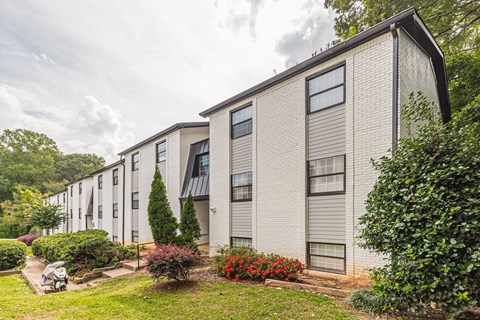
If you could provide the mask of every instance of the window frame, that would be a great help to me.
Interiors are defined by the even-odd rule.
[[[66,202],[66,193],[63,193],[63,204],[67,203]]]
[[[117,168],[113,170],[112,171],[112,182],[114,186],[117,185],[118,185],[118,168]]]
[[[82,208],[79,208],[78,212],[79,214],[79,219],[82,219]]]
[[[101,189],[103,189],[103,175],[99,175],[97,178],[98,187],[99,191]]]
[[[195,161],[193,169],[192,177],[195,177],[208,176],[210,171],[210,163],[209,152],[203,152],[205,153],[197,154],[195,156]],[[200,161],[201,157],[205,157],[203,156],[208,156],[208,164],[209,165],[201,167],[203,168],[208,167],[207,174],[200,174],[200,170],[201,166],[200,165]]]
[[[98,219],[103,219],[103,205],[98,205],[98,210],[97,208],[98,212]]]
[[[306,110],[307,114],[312,114],[326,110],[346,103],[346,62],[342,62],[342,63],[335,65],[305,78],[306,106]],[[323,90],[310,96],[309,81],[342,67],[344,67],[344,79],[343,83]],[[342,86],[343,84],[343,98],[341,102],[328,106],[324,108],[313,111],[311,111],[310,104],[310,98]]]
[[[57,197],[57,205],[60,204],[60,199],[58,194]]]
[[[167,149],[166,140],[164,140],[155,144],[156,162],[157,163],[161,163],[166,161],[167,159]],[[164,159],[162,160],[158,160],[160,159],[158,150],[158,146],[162,144],[165,144],[165,150],[160,153],[164,153]]]
[[[73,184],[70,188],[71,197],[73,197]]]
[[[113,217],[114,219],[118,218],[118,201],[117,203],[113,203],[112,208],[112,209],[113,213],[112,211]]]
[[[346,273],[346,244],[342,243],[332,243],[320,242],[310,241],[308,242],[307,243],[307,264],[309,269],[316,270],[324,272],[339,274],[345,275]],[[311,252],[310,248],[311,244],[317,244],[334,245],[343,246],[344,248],[344,254],[343,258],[332,256],[316,254],[312,254],[309,252]],[[328,258],[343,259],[343,271],[335,269],[324,268],[312,266],[311,263],[311,256],[323,257]]]
[[[137,230],[132,230],[131,234],[132,238],[132,243],[138,244],[139,242],[139,231]],[[137,241],[135,241],[135,236],[137,239]],[[133,234],[136,232],[136,235]]]
[[[235,248],[241,248],[246,246],[238,247],[233,245],[233,239],[237,239],[250,240],[251,244],[252,245],[248,248],[253,248],[253,240],[252,238],[244,237],[231,236],[230,239],[230,247]]]
[[[82,193],[82,182],[79,182],[78,187],[79,185],[79,195],[83,194]]]
[[[345,194],[346,192],[346,154],[338,155],[321,158],[309,160],[307,160],[306,164],[307,186],[307,197],[316,196],[334,195]],[[312,161],[322,160],[325,159],[338,157],[343,156],[344,161],[343,172],[340,172],[320,175],[310,176],[310,168],[309,163]],[[343,175],[343,190],[332,191],[322,192],[311,192],[311,180],[314,178],[333,176],[337,175]]]
[[[230,111],[230,138],[233,140],[247,135],[252,134],[253,130],[253,106],[252,102],[248,103]],[[233,124],[233,114],[249,107],[251,107],[252,109],[252,117],[248,119],[235,124]],[[247,133],[237,136],[234,137],[234,126],[235,126],[248,122],[248,121],[252,122],[251,127],[251,132]]]
[[[131,206],[132,210],[136,210],[139,209],[139,192],[132,192],[131,197],[131,203],[132,201]],[[135,194],[137,197],[137,198],[135,201],[134,196]],[[136,203],[136,207],[135,208],[134,203]]]
[[[132,162],[131,167],[132,173],[133,171],[137,171],[139,170],[140,162],[140,156],[139,152],[135,152],[137,153],[133,153],[131,157]],[[138,160],[136,161],[134,161],[135,156],[138,156]]]
[[[246,171],[248,172],[244,172],[233,174],[231,174],[230,185],[230,198],[231,202],[251,202],[253,198],[253,176],[253,171]],[[248,186],[252,187],[252,189],[251,198],[247,199],[234,199],[233,194],[234,196],[234,188],[247,187],[245,186],[249,187]],[[246,173],[250,173],[252,177],[252,183],[250,184],[233,187],[233,177],[237,175],[246,174]]]

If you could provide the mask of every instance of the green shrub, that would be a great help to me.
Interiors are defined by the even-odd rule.
[[[433,303],[449,317],[464,309],[478,305],[480,298],[480,96],[474,103],[468,106],[447,125],[424,117],[423,121],[427,123],[414,138],[402,139],[393,157],[383,157],[375,164],[380,174],[366,204],[367,213],[360,218],[361,245],[374,252],[387,255],[387,264],[372,273],[374,291],[385,298],[386,309],[427,313]],[[408,117],[415,118],[414,111],[427,116],[430,105],[422,96],[412,100],[405,110],[412,113]]]
[[[19,241],[13,240],[0,240],[0,270],[5,270],[15,268],[24,265],[26,261],[27,247],[24,243]]]
[[[385,301],[384,299],[371,290],[362,289],[354,291],[350,294],[347,300],[350,305],[358,309],[362,309],[362,310],[374,313],[380,313],[384,311]]]
[[[104,267],[112,265],[121,260],[133,258],[134,254],[120,244],[115,244],[107,237],[108,233],[102,230],[88,230],[74,233],[55,234],[41,237],[35,240],[32,245],[32,251],[35,256],[43,258],[49,262],[62,261],[66,262],[67,271],[71,274],[83,269],[91,269]]]

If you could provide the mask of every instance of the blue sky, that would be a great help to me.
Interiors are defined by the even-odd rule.
[[[188,121],[202,121],[199,112],[274,75],[274,69],[279,72],[310,57],[312,52],[321,48],[334,39],[334,13],[323,8],[321,1],[310,0],[298,1],[289,0],[147,1],[108,0],[98,1],[74,0],[50,0],[34,1],[2,0],[0,9],[0,129],[26,128],[42,132],[55,139],[64,152],[92,152],[102,155],[110,162],[117,159],[117,152],[177,122]]]

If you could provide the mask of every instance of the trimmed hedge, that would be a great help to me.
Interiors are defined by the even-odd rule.
[[[24,265],[26,261],[27,247],[24,243],[14,240],[0,240],[0,270],[6,270],[18,267]]]
[[[121,245],[115,244],[107,237],[108,233],[102,230],[88,230],[84,231],[79,231],[75,233],[66,233],[43,236],[35,240],[32,245],[32,251],[35,256],[40,257],[50,262],[61,261],[66,261],[65,267],[70,275],[82,270],[86,269],[91,270],[112,265],[121,260],[134,258],[134,254]]]

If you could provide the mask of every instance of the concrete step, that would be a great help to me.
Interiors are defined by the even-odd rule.
[[[125,262],[121,265],[123,265],[123,268],[134,271],[137,271],[141,269],[146,267],[146,261],[142,259],[141,261],[140,259],[140,266],[138,266],[138,261]]]
[[[111,279],[119,277],[124,276],[131,274],[133,274],[135,271],[123,268],[119,268],[121,269],[116,269],[108,271],[103,272],[102,275],[104,278]]]
[[[86,283],[87,285],[87,287],[97,287],[99,283],[109,280],[109,278],[99,278],[101,279],[94,280]]]

